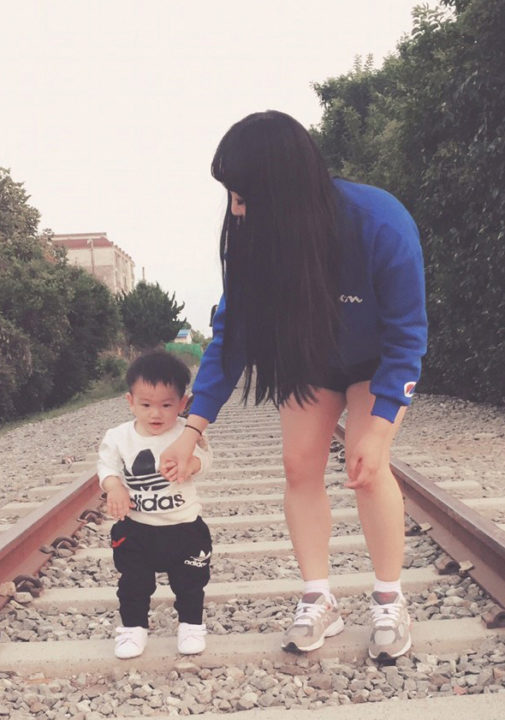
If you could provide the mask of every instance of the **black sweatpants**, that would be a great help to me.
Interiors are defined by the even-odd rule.
[[[200,516],[195,521],[165,526],[153,526],[134,521],[127,517],[115,523],[111,530],[114,563],[121,576],[119,580],[117,595],[119,599],[121,620],[125,627],[140,626],[147,628],[150,599],[156,588],[155,572],[166,572],[176,599],[174,606],[178,613],[179,621],[194,624],[202,624],[204,589],[209,580],[212,546],[209,528]]]

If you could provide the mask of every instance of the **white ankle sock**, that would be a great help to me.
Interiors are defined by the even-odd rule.
[[[401,582],[399,578],[397,581],[384,581],[380,580],[375,577],[374,584],[374,592],[396,592],[402,595]]]
[[[304,594],[317,592],[322,593],[329,599],[331,599],[331,595],[328,578],[320,579],[305,581]]]

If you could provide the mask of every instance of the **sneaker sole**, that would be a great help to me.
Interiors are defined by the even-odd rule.
[[[122,660],[124,659],[125,660],[137,657],[143,654],[144,650],[140,650],[140,651],[133,654],[122,655],[120,654],[114,653],[115,657]]]
[[[302,647],[294,642],[293,641],[281,646],[284,651],[291,652],[306,652],[320,648],[324,644],[324,640],[328,637],[331,637],[336,635],[343,631],[345,625],[341,617],[327,628],[322,636],[315,642],[310,645]]]
[[[398,658],[407,652],[411,648],[412,642],[410,635],[404,647],[397,651],[393,653],[389,652],[386,650],[382,650],[375,655],[374,655],[369,647],[369,657],[374,660],[385,660]]]
[[[201,654],[206,649],[205,646],[200,649],[192,650],[182,650],[178,648],[178,653],[182,655],[192,655]]]

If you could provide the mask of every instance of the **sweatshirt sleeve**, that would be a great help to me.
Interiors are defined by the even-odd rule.
[[[115,476],[123,479],[123,464],[117,443],[114,438],[114,434],[112,430],[108,430],[105,435],[100,445],[98,453],[97,471],[100,487],[102,487],[102,484],[106,477],[111,476]]]
[[[233,350],[229,372],[225,373],[223,369],[222,359],[225,317],[225,299],[223,294],[213,319],[213,338],[202,358],[199,370],[195,379],[192,390],[194,398],[191,405],[191,413],[205,418],[210,422],[214,422],[219,411],[229,398],[245,366],[245,353],[237,342]]]
[[[376,239],[374,253],[374,282],[379,311],[381,339],[381,361],[371,383],[371,391],[376,397],[371,415],[381,416],[393,423],[401,406],[410,404],[421,369],[421,358],[426,353],[427,329],[423,260],[417,227],[405,209],[394,225],[385,224],[380,227]]]

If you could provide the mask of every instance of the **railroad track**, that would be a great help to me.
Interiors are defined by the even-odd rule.
[[[101,498],[92,475],[95,459],[90,456],[84,464],[75,463],[38,492],[41,503],[9,503],[0,509],[0,601],[6,602],[0,613],[0,717],[80,717],[84,720],[145,714],[158,718],[208,712],[207,718],[236,712],[241,720],[262,712],[264,719],[280,717],[289,707],[298,719],[334,713],[336,704],[341,718],[380,718],[407,711],[435,718],[456,704],[457,712],[480,715],[480,720],[502,719],[505,705],[505,577],[505,497],[481,498],[479,484],[468,480],[429,480],[399,461],[393,465],[407,501],[407,542],[403,584],[413,616],[413,651],[390,666],[380,666],[367,659],[368,594],[373,578],[357,518],[353,492],[343,489],[342,428],[338,429],[326,473],[334,521],[331,581],[346,623],[345,633],[328,640],[320,650],[301,656],[281,652],[279,639],[293,612],[302,587],[282,514],[282,468],[278,414],[266,408],[244,410],[230,401],[210,434],[216,460],[211,474],[199,483],[206,518],[214,538],[213,574],[206,593],[207,649],[201,656],[180,657],[175,650],[175,617],[170,590],[163,576],[153,598],[150,637],[144,656],[127,661],[114,659],[112,639],[117,622],[116,576],[107,540],[111,522],[100,515]]]

